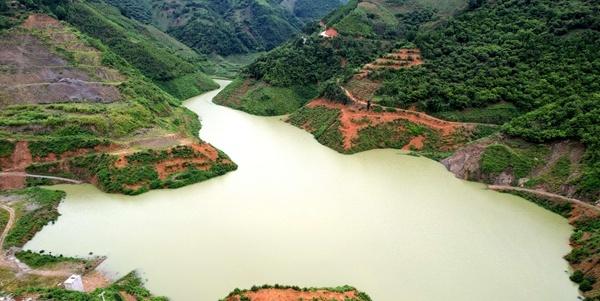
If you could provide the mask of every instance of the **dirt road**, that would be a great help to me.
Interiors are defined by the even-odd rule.
[[[587,203],[577,199],[570,198],[560,195],[548,192],[518,187],[501,185],[488,185],[488,189],[499,191],[518,191],[530,193],[539,196],[553,198],[558,199],[579,205],[584,207],[595,211],[600,212],[600,207]]]
[[[0,204],[0,208],[7,211],[9,214],[9,220],[8,220],[6,225],[3,230],[2,234],[0,236],[0,262],[4,260],[4,251],[3,253],[4,246],[4,242],[8,234],[8,233],[14,224],[15,220],[15,213],[14,209],[9,206],[2,204]]]
[[[22,172],[0,172],[0,178],[4,176],[17,176],[34,178],[38,178],[54,180],[62,181],[75,184],[81,184],[84,182],[77,180],[59,177],[29,174]]]

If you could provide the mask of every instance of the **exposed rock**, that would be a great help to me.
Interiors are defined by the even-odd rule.
[[[512,185],[512,184],[514,181],[514,176],[512,173],[512,171],[507,171],[509,170],[505,171],[504,171],[497,176],[494,180],[494,184],[497,185]]]
[[[457,177],[463,179],[479,179],[481,174],[480,169],[480,163],[482,155],[486,148],[493,143],[493,139],[484,139],[468,145],[458,150],[451,156],[441,161],[444,166]]]

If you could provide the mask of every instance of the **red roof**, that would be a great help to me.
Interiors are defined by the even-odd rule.
[[[324,37],[328,37],[332,38],[338,36],[338,33],[336,29],[332,28],[329,28],[323,32],[322,35],[326,36]]]

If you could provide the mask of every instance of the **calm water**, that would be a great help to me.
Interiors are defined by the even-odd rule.
[[[571,229],[565,220],[519,198],[486,190],[483,185],[457,180],[439,164],[430,160],[403,155],[394,150],[377,150],[350,156],[339,154],[317,143],[310,135],[275,118],[257,117],[211,104],[216,91],[191,99],[186,105],[201,116],[204,125],[200,136],[229,154],[240,166],[239,170],[209,181],[177,190],[155,191],[134,197],[105,194],[88,185],[59,187],[69,193],[60,210],[62,216],[55,225],[48,226],[28,244],[27,248],[50,250],[55,254],[84,255],[91,251],[110,257],[102,267],[105,271],[122,274],[138,268],[148,280],[148,287],[157,294],[169,296],[175,301],[198,300],[217,301],[236,287],[247,288],[255,284],[276,283],[306,286],[334,286],[348,284],[368,292],[375,301],[418,300],[554,301],[577,300],[577,290],[569,281],[566,272],[568,265],[561,257],[569,251],[568,240]]]

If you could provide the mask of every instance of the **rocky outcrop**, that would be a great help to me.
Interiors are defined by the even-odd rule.
[[[456,177],[467,180],[477,180],[481,179],[480,161],[484,151],[485,151],[486,147],[493,143],[493,140],[489,139],[484,139],[468,145],[456,151],[453,155],[441,161],[442,164],[451,172],[456,175]]]
[[[494,135],[467,145],[441,161],[444,166],[457,177],[462,179],[481,182],[489,184],[522,187],[558,194],[570,198],[582,199],[590,203],[596,201],[591,197],[582,194],[578,191],[577,184],[582,172],[582,161],[585,147],[581,142],[568,140],[558,141],[545,144],[537,144],[501,135]],[[505,164],[498,170],[486,171],[483,163],[484,153],[492,165],[501,162]],[[506,149],[508,157],[504,157],[493,152],[487,152],[488,147],[493,146]]]

